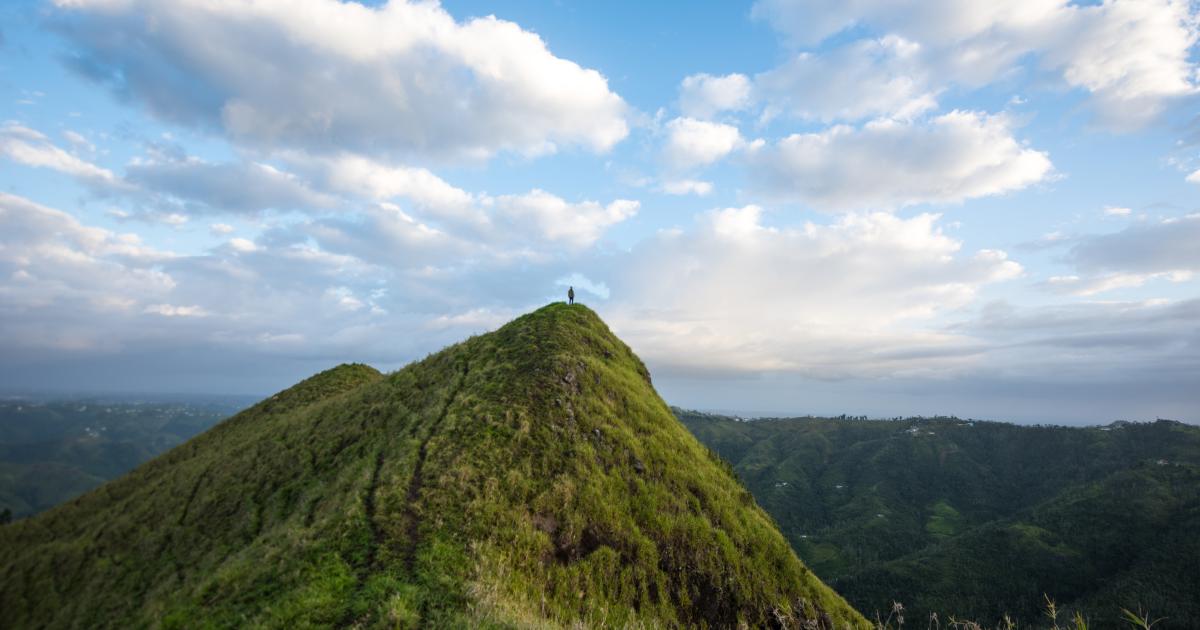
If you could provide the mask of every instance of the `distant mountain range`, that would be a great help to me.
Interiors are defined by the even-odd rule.
[[[241,397],[182,397],[171,400],[130,396],[82,397],[49,400],[44,396],[12,396],[0,402],[0,513],[19,518],[39,512],[59,504],[124,473],[151,458],[203,431],[249,404]]]
[[[699,439],[727,461],[808,565],[865,614],[887,613],[895,600],[904,605],[909,623],[924,627],[934,611],[943,623],[952,615],[994,627],[1008,614],[1023,627],[1044,622],[1045,595],[1055,600],[1066,615],[1081,608],[1096,628],[1117,627],[1121,608],[1148,610],[1153,616],[1168,618],[1155,628],[1192,628],[1200,626],[1200,428],[1166,420],[1085,428],[1030,426],[942,418],[893,421],[817,418],[763,419],[750,421],[676,409],[676,414]]]

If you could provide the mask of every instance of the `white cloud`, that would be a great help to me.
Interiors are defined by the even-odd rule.
[[[144,191],[167,196],[181,202],[188,212],[215,213],[255,213],[267,210],[313,210],[334,208],[339,202],[335,197],[312,190],[306,182],[269,164],[250,162],[232,162],[216,163],[192,157],[182,159],[160,160],[136,159],[127,166],[125,181]]]
[[[91,152],[95,152],[96,148],[94,144],[89,141],[84,135],[78,132],[69,129],[62,132],[63,137],[67,139],[74,147]]]
[[[1185,180],[1186,182],[1200,184],[1200,170],[1196,170],[1186,177]]]
[[[0,318],[9,323],[5,333],[10,342],[37,343],[52,347],[84,349],[106,346],[110,343],[103,328],[85,320],[87,314],[128,313],[143,299],[160,299],[170,294],[176,285],[175,278],[158,268],[173,255],[146,246],[134,235],[117,233],[83,225],[66,213],[34,203],[21,197],[0,193]],[[56,325],[69,316],[76,319],[68,325]]]
[[[143,312],[147,313],[160,315],[166,317],[204,317],[208,316],[208,312],[204,309],[198,306],[179,306],[168,304],[154,304],[146,307]]]
[[[1100,5],[1067,8],[1065,32],[1056,34],[1056,41],[1047,43],[1043,64],[1060,69],[1066,82],[1073,87],[1083,88],[1096,96],[1097,108],[1104,121],[1118,127],[1138,126],[1153,118],[1169,99],[1196,93],[1198,72],[1189,55],[1198,38],[1197,18],[1192,12],[1192,5],[1184,0],[1149,0],[1141,2],[1117,2],[1111,0]]]
[[[666,193],[672,195],[687,195],[692,194],[703,197],[709,195],[713,190],[713,185],[711,182],[691,179],[680,179],[664,181],[661,186],[661,190]]]
[[[351,312],[358,311],[366,307],[366,303],[355,296],[352,288],[342,286],[328,288],[324,295],[325,300],[335,304],[338,309]]]
[[[72,215],[0,192],[0,341],[1,354],[55,352],[78,356],[111,353],[112,361],[122,362],[121,350],[135,348],[151,356],[200,347],[192,356],[200,358],[207,352],[323,352],[346,342],[354,327],[378,315],[372,308],[350,309],[356,300],[367,305],[369,299],[356,296],[373,291],[384,272],[357,259],[318,250],[304,244],[256,244],[244,239],[232,239],[228,245],[201,256],[180,256],[145,247],[137,237],[83,225]],[[288,339],[317,339],[306,346],[278,345]]]
[[[29,378],[28,365],[51,365],[56,373],[73,368],[117,389],[132,378],[170,388],[178,385],[162,373],[182,359],[211,368],[213,377],[202,387],[246,392],[245,379],[252,379],[251,391],[270,391],[338,361],[356,360],[394,367],[483,328],[491,327],[545,299],[545,292],[581,254],[567,251],[577,238],[590,238],[590,228],[578,226],[578,214],[594,225],[632,213],[631,202],[546,204],[550,209],[509,217],[501,207],[492,208],[505,235],[498,244],[464,240],[427,226],[390,204],[381,203],[356,216],[296,217],[290,223],[273,225],[251,239],[234,238],[199,255],[181,256],[148,248],[135,237],[86,226],[69,214],[0,193],[0,358],[4,377]],[[560,244],[533,257],[509,254],[504,247],[529,247],[529,235],[565,222]]]
[[[180,213],[170,213],[160,216],[160,221],[165,224],[176,227],[184,225],[190,220],[188,216]]]
[[[419,208],[440,219],[447,219],[482,226],[487,224],[487,216],[476,207],[480,201],[477,196],[451,185],[427,169],[387,164],[360,156],[342,154],[330,158],[316,159],[299,155],[288,156],[289,161],[330,189],[346,195],[365,197],[380,201],[402,198],[409,200]]]
[[[353,216],[327,218],[298,226],[293,230],[303,238],[314,240],[322,250],[362,260],[398,271],[409,271],[429,266],[464,264],[482,259],[491,260],[497,255],[490,242],[470,240],[453,232],[443,230],[429,224],[393,203],[382,202],[370,206]],[[497,234],[492,237],[501,242],[505,236]]]
[[[681,83],[680,92],[680,109],[685,116],[702,119],[708,119],[719,113],[727,111],[739,111],[750,107],[752,84],[747,76],[735,73],[723,76],[715,76],[702,73],[686,77]]]
[[[937,107],[937,101],[918,58],[920,46],[896,36],[890,36],[878,40],[867,39],[838,48],[827,54],[799,53],[780,66],[755,77],[755,89],[768,104],[766,117],[782,112],[801,118],[825,121],[850,120],[879,116],[908,119]]]
[[[578,246],[588,246],[595,242],[607,228],[633,217],[637,212],[640,205],[638,201],[619,199],[604,205],[594,201],[571,203],[561,198],[541,190],[536,189],[523,195],[496,197],[495,204],[501,214],[510,222],[531,227],[543,237],[552,241],[562,241]]]
[[[541,38],[511,22],[488,16],[459,23],[437,3],[392,0],[379,7],[334,0],[273,1],[248,3],[201,0],[55,0],[62,18],[59,25],[76,49],[81,71],[142,102],[164,119],[222,131],[238,143],[263,149],[298,148],[320,153],[350,152],[403,158],[421,156],[485,158],[503,150],[538,155],[562,145],[577,145],[604,152],[627,135],[626,106],[600,73],[552,55]]]
[[[1104,214],[1108,216],[1120,216],[1122,217],[1132,215],[1132,209],[1124,207],[1108,206],[1103,209]]]
[[[1106,292],[1120,289],[1141,287],[1147,282],[1159,277],[1167,277],[1167,274],[1139,274],[1115,273],[1083,278],[1077,275],[1059,276],[1052,276],[1045,282],[1041,286],[1053,292],[1082,297],[1088,297]]]
[[[921,45],[918,77],[928,76],[939,85],[957,82],[970,86],[985,85],[1009,73],[1029,57],[1037,67],[1054,74],[1064,86],[1086,90],[1103,124],[1125,129],[1147,123],[1175,98],[1197,93],[1197,69],[1190,56],[1197,39],[1197,17],[1187,0],[1109,1],[1094,5],[1069,3],[1065,0],[1016,0],[1004,3],[987,0],[855,0],[843,3],[826,0],[759,0],[751,13],[770,22],[796,46],[812,46],[854,26],[900,37]]]
[[[858,128],[842,125],[817,133],[791,135],[749,155],[753,175],[760,191],[774,198],[798,201],[823,209],[894,208],[920,203],[951,203],[1025,188],[1050,176],[1054,167],[1045,153],[1025,147],[1013,137],[1010,123],[1004,116],[954,110],[924,123],[877,119]]]
[[[46,136],[35,130],[10,122],[0,127],[0,155],[19,163],[29,166],[47,168],[80,178],[86,182],[110,185],[116,182],[116,177],[112,172],[75,156],[54,145]]]
[[[234,237],[228,241],[228,245],[235,251],[243,253],[249,253],[258,250],[257,246],[253,241],[239,237]]]
[[[819,378],[892,375],[959,362],[966,339],[938,331],[935,318],[971,303],[982,286],[1019,276],[1023,269],[1000,252],[987,250],[963,255],[960,242],[941,233],[936,215],[924,214],[907,220],[888,213],[848,214],[831,224],[781,228],[764,224],[762,208],[750,206],[712,211],[691,230],[665,232],[637,246],[612,282],[613,303],[604,309],[616,331],[649,361],[678,370],[791,371]],[[900,358],[903,353],[919,349],[923,358]]]
[[[742,144],[741,136],[737,128],[731,125],[698,120],[686,117],[673,119],[666,125],[668,136],[663,152],[665,161],[673,168],[682,169],[708,165],[726,156]]]
[[[133,209],[112,208],[107,213],[121,221],[135,220],[180,227],[197,214],[254,214],[269,210],[297,210],[317,215],[342,214],[346,218],[302,224],[314,236],[328,239],[331,246],[379,261],[443,260],[463,255],[473,258],[544,257],[563,245],[577,248],[591,245],[610,227],[635,215],[640,203],[621,199],[604,205],[591,200],[573,204],[538,188],[523,194],[497,196],[470,193],[448,183],[427,169],[397,165],[347,153],[316,157],[301,151],[283,151],[279,157],[294,173],[263,163],[246,161],[212,162],[186,155],[182,148],[152,146],[148,157],[137,157],[128,164],[123,178],[104,170],[107,193],[115,193]],[[37,131],[9,124],[4,130],[15,142],[38,142],[62,156],[72,157],[53,146]],[[256,252],[255,242],[236,237],[226,244],[233,252]],[[227,223],[214,223],[209,230],[221,237],[234,231]],[[61,167],[87,182],[91,171]],[[706,184],[697,182],[694,186],[701,191]]]

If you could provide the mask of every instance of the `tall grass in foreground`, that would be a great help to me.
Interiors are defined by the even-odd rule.
[[[1074,611],[1066,621],[1061,624],[1059,618],[1062,614],[1053,598],[1043,594],[1044,602],[1043,612],[1050,624],[1044,627],[1048,630],[1089,630],[1089,622],[1081,611]],[[905,626],[905,610],[902,603],[894,601],[885,619],[877,610],[873,623],[875,630],[902,630]],[[1139,609],[1136,613],[1122,607],[1120,620],[1139,630],[1150,630],[1166,618],[1153,618],[1150,614]],[[953,616],[948,616],[944,627],[949,630],[985,630],[985,626],[975,621],[958,619]],[[926,630],[942,630],[943,626],[938,614],[934,612],[929,614],[926,624]],[[1017,630],[1018,624],[1006,614],[1000,623],[994,626],[995,630]]]

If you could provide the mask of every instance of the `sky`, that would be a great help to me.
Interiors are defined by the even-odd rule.
[[[674,405],[755,415],[938,415],[1069,424],[1164,418],[1200,422],[1200,5],[1185,1],[799,0],[693,3],[535,1],[355,2],[332,0],[18,0],[0,5],[0,390],[267,394],[341,362],[364,362],[390,371],[564,296],[569,285],[648,363],[660,393]]]

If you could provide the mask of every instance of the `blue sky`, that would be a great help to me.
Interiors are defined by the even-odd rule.
[[[1197,150],[1197,5],[1169,0],[1103,2],[940,0],[933,2],[782,0],[698,4],[533,2],[349,3],[332,0],[178,0],[29,0],[0,7],[0,377],[8,388],[267,393],[339,361],[364,361],[388,370],[557,298],[570,283],[650,365],[661,393],[674,405],[752,413],[938,414],[1067,423],[1167,417],[1200,422],[1200,294],[1200,154]]]

